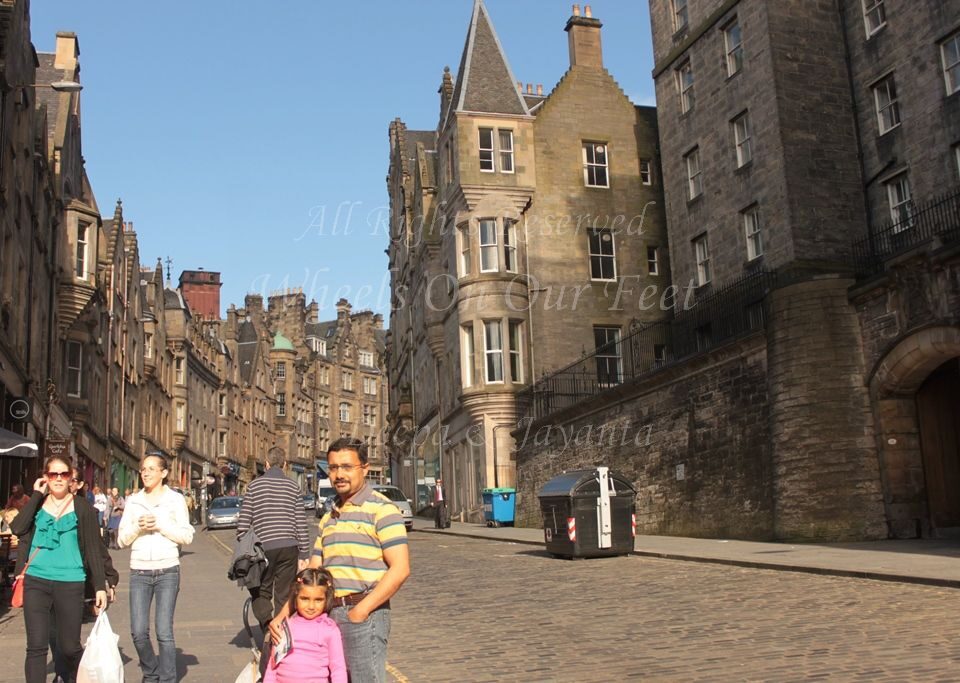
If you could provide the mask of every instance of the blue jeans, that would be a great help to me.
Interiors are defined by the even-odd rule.
[[[344,653],[351,683],[386,683],[387,643],[390,630],[390,609],[382,609],[374,611],[365,622],[358,624],[351,623],[347,617],[348,607],[336,607],[331,610],[330,615],[340,628],[344,647]]]
[[[131,569],[130,586],[131,634],[139,657],[144,683],[175,683],[177,679],[176,654],[173,626],[174,614],[180,582],[179,566],[156,570],[145,570]],[[149,625],[150,605],[156,598],[155,627],[159,651],[159,656],[155,654],[150,638]]]

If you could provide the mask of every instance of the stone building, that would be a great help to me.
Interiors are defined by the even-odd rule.
[[[59,101],[60,93],[52,93],[41,78],[46,71],[37,65],[30,34],[29,2],[6,0],[0,4],[0,127],[3,132],[3,145],[0,151],[0,246],[0,426],[33,439],[45,450],[49,441],[61,441],[70,435],[71,424],[63,408],[62,364],[56,291],[63,244],[59,225],[63,217],[57,206],[57,181],[62,178],[55,166],[53,128],[56,116],[45,103],[51,99]],[[37,473],[36,460],[7,455],[0,457],[0,495],[7,495],[12,484],[30,484]]]
[[[603,64],[600,20],[578,11],[566,22],[571,66],[551,93],[516,82],[483,0],[476,0],[457,76],[446,70],[441,81],[439,122],[435,131],[411,131],[398,119],[390,125],[391,160],[388,180],[392,227],[389,251],[393,293],[390,346],[391,424],[389,429],[394,480],[423,506],[427,504],[437,477],[444,477],[452,513],[475,520],[482,515],[481,489],[515,484],[514,430],[531,381],[598,347],[608,356],[587,381],[605,384],[618,381],[624,368],[619,355],[620,339],[633,326],[655,322],[666,316],[658,307],[645,306],[640,294],[669,282],[667,243],[658,174],[657,125],[653,109],[633,106]]]
[[[671,336],[665,366],[563,411],[539,411],[519,455],[522,517],[539,522],[534,493],[558,468],[605,463],[626,471],[638,485],[638,531],[655,533],[814,540],[957,535],[960,531],[960,452],[956,410],[960,402],[960,282],[956,247],[960,232],[960,32],[960,1],[887,2],[779,3],[760,0],[651,0],[651,7],[664,192],[674,284],[693,283],[694,311],[676,313],[670,331],[692,331],[696,343],[679,350],[681,338]],[[643,425],[650,438],[611,442],[609,437],[623,424]],[[567,431],[544,434],[546,423]]]

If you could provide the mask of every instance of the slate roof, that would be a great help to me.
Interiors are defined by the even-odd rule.
[[[517,89],[515,79],[493,26],[483,0],[475,0],[471,22],[459,68],[451,104],[452,111],[529,115],[529,108]]]
[[[238,342],[237,359],[241,378],[246,384],[251,384],[252,382],[254,364],[257,354],[259,339],[256,329],[252,322],[248,321],[243,321],[238,324]]]
[[[48,138],[52,138],[55,133],[61,98],[61,94],[50,88],[35,88],[36,95],[39,102],[46,105],[48,113],[47,120],[47,132]],[[37,53],[39,65],[35,77],[37,84],[49,84],[64,79],[63,71],[55,68],[55,54],[49,53]]]
[[[175,290],[170,288],[164,288],[164,301],[165,309],[174,309],[187,310],[187,306],[179,290]]]

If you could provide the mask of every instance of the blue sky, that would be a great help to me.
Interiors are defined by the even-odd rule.
[[[457,72],[473,0],[366,0],[350,2],[294,0],[272,3],[229,0],[159,2],[36,0],[32,4],[32,39],[38,52],[53,52],[57,30],[76,31],[81,51],[83,154],[102,214],[111,218],[116,198],[123,198],[125,219],[134,222],[144,265],[153,266],[157,257],[172,258],[174,282],[181,270],[200,268],[222,272],[222,309],[253,291],[265,294],[287,287],[300,287],[321,304],[321,317],[335,317],[334,303],[344,295],[358,308],[389,313],[385,217],[389,122],[399,116],[412,129],[434,129],[438,119],[438,89],[445,64]],[[517,79],[552,89],[569,66],[565,25],[573,4],[567,0],[485,0]],[[642,0],[600,0],[591,6],[603,23],[605,64],[636,104],[653,104],[652,60],[647,3]]]

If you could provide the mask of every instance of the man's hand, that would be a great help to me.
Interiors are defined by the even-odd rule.
[[[98,615],[104,610],[105,610],[108,604],[107,595],[106,591],[101,590],[96,592],[95,602],[95,606],[94,604],[96,614]]]
[[[116,591],[114,586],[110,586],[108,590],[108,601],[111,605],[116,599]]]
[[[354,606],[348,611],[346,616],[351,623],[357,624],[364,623],[369,617],[369,612],[362,608],[360,604]]]

